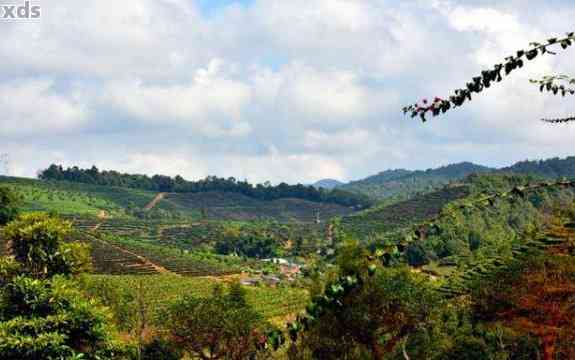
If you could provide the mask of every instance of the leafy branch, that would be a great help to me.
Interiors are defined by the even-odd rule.
[[[541,92],[546,91],[551,92],[555,95],[559,94],[564,97],[568,94],[571,95],[575,95],[575,89],[570,87],[566,87],[565,85],[575,85],[575,79],[569,77],[565,75],[557,75],[553,76],[544,76],[541,80],[531,79],[530,82],[534,84],[538,84]]]
[[[548,123],[555,124],[571,122],[575,121],[575,116],[571,116],[571,117],[560,118],[554,119],[543,119],[541,120]]]
[[[540,55],[550,54],[554,55],[557,54],[549,49],[555,46],[559,46],[564,50],[575,43],[575,32],[568,32],[564,38],[553,38],[549,39],[543,44],[535,42],[531,43],[529,49],[516,51],[516,54],[505,58],[505,62],[497,64],[491,69],[482,71],[480,75],[472,78],[472,81],[467,83],[465,88],[456,89],[452,95],[447,99],[436,97],[431,101],[424,99],[420,102],[404,107],[403,110],[404,114],[410,114],[412,118],[419,116],[424,123],[427,115],[437,116],[457,107],[461,106],[468,101],[472,101],[472,94],[479,94],[484,90],[501,81],[514,71],[523,67],[527,61],[533,60]],[[552,92],[555,85],[551,85]]]

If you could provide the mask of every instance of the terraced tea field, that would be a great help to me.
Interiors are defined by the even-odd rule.
[[[378,234],[391,231],[417,223],[433,217],[437,215],[445,205],[452,201],[463,198],[469,195],[468,187],[464,186],[459,186],[455,187],[449,187],[405,201],[382,207],[367,210],[357,214],[342,218],[342,225],[345,232],[363,239],[374,234]]]
[[[23,199],[23,211],[55,211],[61,214],[90,215],[96,216],[102,211],[112,214],[120,215],[124,214],[124,210],[130,206],[134,206],[142,208],[153,199],[156,193],[131,189],[55,181],[43,181],[31,179],[6,177],[0,176],[0,185],[9,187],[16,191]]]
[[[92,260],[95,273],[101,274],[120,275],[127,275],[131,274],[138,275],[142,275],[157,274],[161,272],[154,266],[137,254],[132,253],[120,247],[105,241],[99,239],[95,236],[88,233],[78,233],[74,239],[87,243],[91,246],[92,254]]]
[[[247,264],[239,259],[206,253],[191,252],[176,248],[123,238],[112,238],[107,239],[110,243],[127,251],[138,255],[159,266],[160,266],[173,273],[186,276],[219,276],[232,274],[241,272]]]
[[[209,192],[193,194],[168,194],[159,204],[170,204],[169,207],[183,211],[204,214],[209,220],[232,220],[243,221],[267,219],[272,219],[282,222],[296,221],[307,223],[315,222],[317,212],[321,221],[326,221],[335,216],[342,216],[352,213],[353,209],[339,205],[318,203],[297,199],[282,199],[270,201],[257,200],[237,193]]]
[[[211,295],[216,285],[226,285],[221,280],[210,278],[197,278],[181,277],[170,275],[132,276],[83,275],[79,282],[82,287],[89,295],[102,301],[114,311],[135,311],[135,307],[129,306],[122,308],[122,304],[113,303],[122,299],[136,299],[138,290],[143,287],[144,301],[147,305],[148,319],[158,319],[163,310],[174,300],[186,294],[190,294],[199,297],[207,297]],[[308,303],[309,296],[306,290],[297,288],[281,287],[276,288],[264,287],[245,287],[247,300],[263,316],[270,320],[279,320],[302,311]],[[130,324],[120,324],[120,328],[125,327]],[[125,317],[117,314],[116,318],[121,319]]]

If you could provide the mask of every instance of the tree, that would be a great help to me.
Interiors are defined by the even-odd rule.
[[[6,225],[7,223],[11,221],[17,216],[20,203],[19,197],[10,189],[6,187],[0,187],[0,226]]]
[[[428,323],[441,300],[429,285],[427,278],[411,272],[406,268],[384,268],[371,263],[362,248],[350,242],[339,256],[340,275],[338,279],[326,285],[324,293],[314,298],[304,314],[288,327],[292,343],[290,354],[291,359],[313,358],[318,359],[364,358],[380,359],[394,352],[399,344],[405,341],[409,335],[417,331]],[[382,261],[386,258],[381,253]]]
[[[254,358],[266,341],[265,335],[268,326],[263,320],[249,305],[240,303],[242,296],[234,290],[232,297],[217,293],[208,298],[198,298],[191,296],[185,296],[173,304],[166,315],[166,327],[173,342],[195,357],[202,359],[231,359],[236,360]]]
[[[93,302],[85,299],[71,281],[59,276],[48,279],[36,279],[21,275],[10,279],[2,279],[6,284],[0,291],[0,353],[5,360],[68,359],[83,355],[82,359],[123,359],[126,354],[120,345],[113,340],[113,330],[107,325],[110,321],[108,312]]]
[[[518,51],[513,55],[505,58],[505,62],[494,65],[491,69],[482,71],[480,75],[473,77],[472,81],[467,83],[465,88],[456,89],[453,94],[446,99],[436,97],[431,101],[424,99],[420,102],[403,107],[404,114],[410,114],[412,118],[419,116],[422,121],[426,122],[426,115],[438,116],[454,108],[462,106],[465,103],[472,100],[472,95],[481,93],[484,90],[501,81],[512,72],[523,67],[527,61],[531,61],[540,55],[553,54],[557,54],[549,49],[559,46],[563,49],[570,47],[575,41],[575,32],[568,32],[565,37],[559,38],[554,37],[547,40],[543,44],[535,42],[530,44],[530,48]],[[531,80],[531,82],[539,85],[541,91],[549,91],[556,95],[575,95],[575,90],[568,86],[575,84],[575,80],[563,75],[545,76],[540,80]],[[575,115],[557,119],[542,119],[547,122],[556,123],[575,121]]]
[[[22,267],[23,271],[33,278],[48,278],[56,274],[70,275],[89,270],[91,263],[89,249],[86,245],[79,243],[69,243],[63,242],[72,230],[72,224],[43,213],[32,213],[19,216],[16,220],[8,224],[4,230],[4,236],[7,242],[8,251]]]
[[[70,225],[58,219],[42,214],[30,214],[21,216],[6,227],[5,233],[9,243],[9,251],[14,256],[0,259],[0,352],[2,359],[11,360],[60,359],[80,358],[85,359],[124,359],[128,354],[124,348],[113,340],[114,329],[109,326],[110,316],[106,310],[84,297],[70,277],[85,268],[88,259],[86,247],[79,244],[67,244],[63,242],[70,229]]]

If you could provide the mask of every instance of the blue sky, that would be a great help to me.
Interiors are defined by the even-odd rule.
[[[198,4],[201,9],[205,14],[212,15],[220,10],[229,6],[230,5],[238,4],[244,7],[246,7],[253,4],[253,0],[198,0]]]
[[[180,175],[193,180],[209,175],[228,176],[259,182],[309,182],[328,177],[343,180],[357,179],[391,168],[423,169],[466,160],[492,166],[504,166],[519,160],[574,155],[575,126],[548,127],[537,119],[575,114],[574,100],[541,95],[528,79],[552,73],[575,73],[572,48],[558,56],[541,58],[464,107],[425,124],[403,117],[401,107],[425,97],[447,96],[452,88],[464,86],[469,78],[531,42],[573,30],[575,5],[568,1],[415,0],[411,1],[366,0],[121,0],[42,0],[42,20],[0,23],[0,151],[11,154],[11,175],[34,176],[37,170],[55,162],[65,165],[92,166],[136,173]]]

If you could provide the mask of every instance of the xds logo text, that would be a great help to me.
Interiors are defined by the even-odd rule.
[[[37,5],[31,5],[30,1],[25,1],[24,4],[10,4],[6,5],[0,4],[0,20],[7,19],[11,19],[15,20],[22,19],[37,19],[41,17],[41,6]]]

